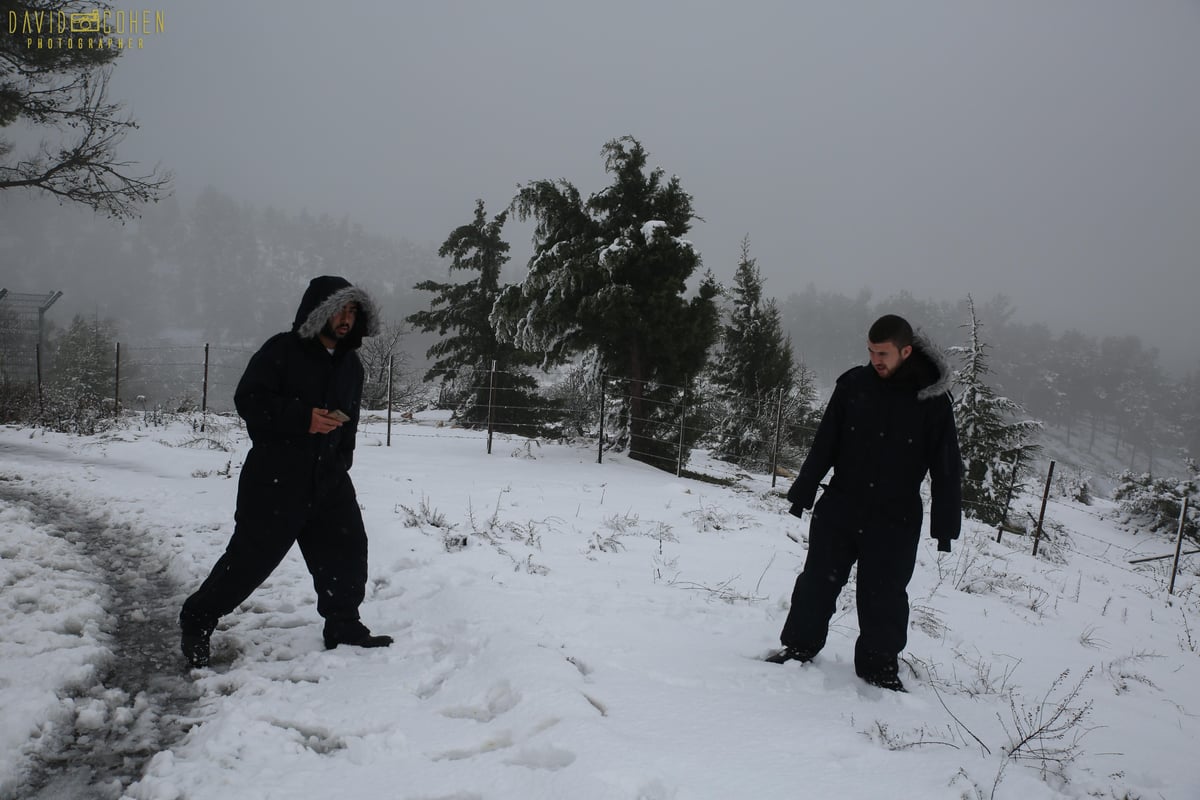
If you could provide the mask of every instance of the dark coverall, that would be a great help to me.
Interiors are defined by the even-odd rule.
[[[948,386],[949,368],[928,342],[918,336],[911,357],[887,380],[869,366],[854,367],[839,378],[802,469],[787,495],[795,517],[813,506],[819,483],[832,466],[834,474],[812,513],[806,562],[795,583],[791,608],[780,638],[783,646],[814,655],[824,646],[838,596],[857,560],[857,605],[860,633],[855,650],[856,673],[865,678],[896,672],[898,655],[906,645],[909,609],[906,587],[914,571],[923,513],[920,485],[928,471],[932,483],[931,536],[939,541],[939,549],[948,551],[960,528],[962,467]]]
[[[235,610],[273,571],[297,541],[317,591],[317,611],[329,624],[357,620],[367,580],[367,538],[350,475],[365,372],[355,351],[376,323],[374,308],[366,294],[339,277],[322,277],[312,281],[298,309],[292,331],[273,335],[251,359],[235,391],[235,404],[253,442],[239,479],[234,532],[226,550],[199,589],[186,600],[179,619],[184,630],[212,632],[221,616]],[[317,337],[330,315],[348,301],[360,306],[354,327],[330,355]],[[351,419],[326,435],[308,433],[313,408],[344,411]]]

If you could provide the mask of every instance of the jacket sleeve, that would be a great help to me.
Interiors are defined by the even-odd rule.
[[[939,541],[939,549],[948,550],[950,541],[958,538],[961,525],[962,477],[962,464],[953,412],[949,397],[945,397],[938,401],[945,403],[945,409],[934,446],[930,469],[931,495],[930,534]]]
[[[364,371],[359,361],[353,370],[354,380],[351,407],[345,410],[350,417],[349,421],[345,423],[340,430],[340,438],[338,444],[338,451],[342,464],[348,472],[352,467],[358,427],[360,417],[362,393],[364,382]]]
[[[311,424],[312,408],[286,389],[287,333],[270,338],[252,357],[235,391],[235,407],[250,429],[292,435],[307,433]]]
[[[838,447],[838,442],[844,410],[845,392],[840,383],[835,388],[817,429],[811,448],[797,477],[787,494],[787,498],[792,503],[791,514],[800,517],[802,510],[812,508],[820,481],[834,464]]]

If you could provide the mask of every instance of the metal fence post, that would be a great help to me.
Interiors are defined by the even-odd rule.
[[[36,377],[39,409],[39,416],[44,415],[44,399],[42,373],[41,345],[39,341],[35,346]]]
[[[1047,502],[1051,487],[1052,478],[1056,462],[1051,459],[1048,473],[1036,529],[1032,555],[1036,557],[1038,552]]]
[[[1007,521],[1008,513],[1015,488],[1019,466],[1021,451],[1017,450],[1014,454],[1010,484],[1008,488],[1005,504],[1001,519],[999,524],[996,542],[1000,542],[1004,529],[1004,525]]]
[[[205,343],[204,350],[204,365],[203,376],[202,399],[202,413],[201,432],[205,431],[206,420],[209,371],[210,343]]]
[[[120,344],[118,341],[116,344],[115,366],[114,389],[114,418],[119,416],[120,373]]]
[[[1186,494],[1183,499],[1178,528],[1176,545],[1172,570],[1169,583],[1168,594],[1172,596],[1181,554],[1181,548],[1189,501],[1190,497]]]
[[[598,459],[597,464],[602,463],[605,426],[605,404],[607,377],[603,372],[600,377],[600,409],[598,439]]]
[[[680,417],[679,421],[680,429],[678,445],[677,462],[677,470],[676,474],[679,478],[682,473],[682,466],[684,459],[685,434],[686,412],[686,386],[682,391],[680,406]]]
[[[386,446],[391,447],[392,423],[393,386],[394,354],[389,354],[388,377],[386,427]]]
[[[492,449],[493,434],[494,424],[494,398],[495,390],[496,360],[492,359],[489,386],[488,409],[487,448],[487,453],[491,455]]]
[[[781,433],[781,427],[784,396],[784,388],[780,387],[778,391],[778,399],[776,419],[771,464],[772,480],[770,485],[775,489],[777,478],[778,455]]]

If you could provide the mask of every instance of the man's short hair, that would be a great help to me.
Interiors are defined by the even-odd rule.
[[[871,327],[868,333],[868,340],[874,344],[892,343],[899,349],[913,345],[913,328],[904,318],[891,314],[880,317]]]

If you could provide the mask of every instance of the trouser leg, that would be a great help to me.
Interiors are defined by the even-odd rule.
[[[857,585],[857,599],[860,635],[856,645],[856,667],[861,675],[864,670],[871,672],[883,667],[895,669],[897,656],[906,646],[909,615],[907,586],[914,572],[919,535],[889,529],[872,532],[869,542],[864,542],[858,564]]]
[[[295,531],[290,525],[250,518],[239,514],[233,534],[225,552],[216,563],[207,579],[184,603],[180,617],[181,627],[193,631],[212,631],[220,617],[232,611],[252,593],[277,567],[295,541]]]
[[[360,606],[364,599],[367,576],[367,538],[356,496],[349,478],[345,477],[344,484],[333,493],[316,501],[313,514],[297,538],[312,579],[317,596],[317,612],[328,621],[358,620]]]
[[[858,553],[854,540],[820,514],[814,514],[810,522],[809,545],[804,567],[795,584],[791,607],[780,638],[785,647],[816,653],[825,645],[830,621],[836,609],[837,597],[847,580]]]

